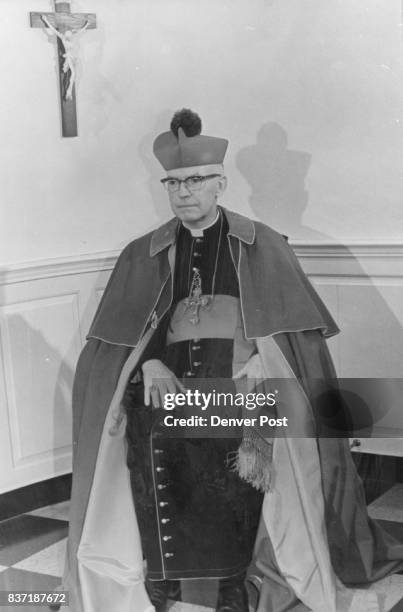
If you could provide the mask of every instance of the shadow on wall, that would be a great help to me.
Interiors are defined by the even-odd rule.
[[[0,270],[0,311],[1,323],[0,365],[2,365],[5,400],[3,408],[7,416],[2,416],[12,424],[10,443],[12,449],[21,460],[30,459],[39,463],[46,458],[44,465],[44,473],[47,479],[65,469],[66,462],[65,455],[71,443],[71,396],[74,374],[70,356],[77,345],[76,337],[77,329],[64,354],[47,339],[55,325],[52,321],[40,328],[32,325],[28,317],[18,311],[8,310],[9,302],[7,295],[7,277],[6,270]],[[5,284],[1,284],[4,277]],[[29,467],[27,471],[29,477]]]
[[[291,236],[298,235],[302,233],[309,239],[322,240],[329,237],[302,224],[302,216],[308,204],[309,195],[305,187],[305,181],[311,162],[311,155],[306,152],[288,149],[288,140],[286,130],[277,123],[269,122],[262,125],[257,134],[256,143],[240,150],[236,158],[237,167],[248,182],[251,188],[251,194],[249,198],[250,206],[258,218],[268,225]]]
[[[345,377],[388,376],[397,377],[401,375],[401,363],[403,359],[403,338],[402,323],[392,310],[374,282],[373,278],[365,271],[350,246],[338,243],[335,238],[303,225],[302,218],[309,202],[309,194],[304,185],[312,159],[311,153],[288,149],[288,139],[286,130],[277,123],[269,122],[262,125],[257,134],[256,143],[242,148],[236,156],[237,166],[251,187],[250,205],[259,220],[288,236],[302,235],[310,250],[317,248],[317,258],[324,255],[338,261],[336,268],[331,274],[346,293],[339,300],[351,296],[351,304],[341,304],[344,323],[350,327],[341,329],[351,337],[356,337],[358,343],[360,333],[368,332],[368,347],[373,343],[372,350],[378,363],[381,355],[383,372],[369,373],[365,371],[368,354],[357,355],[357,363],[352,365],[356,369],[351,373],[343,371],[338,374]],[[328,255],[326,244],[331,249]],[[372,256],[371,246],[367,247]],[[353,299],[357,294],[360,300]],[[337,313],[333,313],[335,317],[337,323]],[[355,347],[359,351],[360,343]],[[348,267],[342,264],[347,261]],[[351,291],[356,292],[353,297]],[[327,276],[326,270],[322,273]]]
[[[32,440],[36,427],[36,423],[44,419],[46,426],[42,425],[41,440],[44,445],[43,451],[63,449],[71,445],[71,395],[74,375],[74,371],[68,362],[66,354],[64,355],[46,339],[45,334],[46,330],[36,329],[22,316],[18,314],[11,314],[10,325],[14,331],[14,342],[13,351],[15,355],[15,384],[25,388],[21,398],[22,402],[17,408],[17,420],[25,414],[24,422],[19,425],[25,432],[27,442]],[[33,374],[29,380],[17,380],[25,367]],[[54,464],[53,470],[56,474],[60,469],[59,460],[56,454],[53,458]],[[21,355],[22,369],[18,369],[18,355]],[[77,343],[73,339],[67,352],[71,352],[71,347]],[[42,452],[41,448],[35,449],[35,442],[31,450]]]
[[[256,142],[240,150],[236,158],[237,167],[250,185],[251,191],[249,199],[250,205],[257,218],[264,223],[289,236],[304,236],[304,242],[311,243],[311,251],[317,243],[330,244],[331,252],[336,246],[339,312],[333,314],[343,333],[336,339],[340,375],[346,377],[368,377],[372,376],[401,377],[401,364],[403,360],[403,339],[402,324],[389,305],[348,245],[337,244],[334,237],[324,234],[304,225],[302,219],[309,202],[309,194],[305,185],[312,159],[311,153],[289,149],[287,132],[280,124],[268,122],[261,126],[256,137]],[[356,458],[360,473],[364,480],[369,500],[380,493],[384,484],[379,478],[383,472],[383,458],[359,454]],[[317,244],[317,258],[321,257],[323,246]],[[378,374],[370,373],[371,365]],[[347,272],[344,266],[345,261],[349,262]],[[391,406],[391,415],[397,407]],[[329,284],[335,284],[333,278]]]

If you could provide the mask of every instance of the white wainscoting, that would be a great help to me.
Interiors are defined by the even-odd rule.
[[[0,493],[66,473],[71,472],[71,393],[75,366],[87,332],[117,255],[100,253],[93,256],[39,262],[11,267],[7,270],[0,270],[0,347],[1,353],[0,392]]]
[[[86,256],[15,265],[0,271],[0,466],[0,493],[69,472],[71,468],[71,391],[75,365],[96,308],[118,253],[97,253]],[[329,342],[339,375],[345,377],[401,377],[403,358],[403,245],[317,245],[295,244],[294,248],[303,266],[342,330],[341,334]],[[377,444],[375,452],[387,452],[388,439],[385,445]],[[383,425],[403,430],[403,422]],[[395,440],[393,454],[397,454],[400,447]],[[360,450],[366,450],[364,442]]]

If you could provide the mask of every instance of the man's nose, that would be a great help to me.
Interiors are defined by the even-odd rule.
[[[179,185],[179,196],[181,197],[185,197],[189,196],[191,192],[184,181],[181,181]]]

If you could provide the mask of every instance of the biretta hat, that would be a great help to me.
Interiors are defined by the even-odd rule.
[[[197,114],[188,109],[183,109],[174,114],[171,124],[171,130],[161,134],[154,140],[153,150],[155,155],[165,170],[169,171],[173,169],[204,165],[217,164],[222,164],[224,159],[228,144],[228,140],[221,138],[201,135],[201,120]]]

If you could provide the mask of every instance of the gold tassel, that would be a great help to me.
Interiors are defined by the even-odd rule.
[[[229,468],[238,473],[241,478],[250,484],[255,488],[264,492],[269,491],[272,480],[272,473],[273,469],[272,462],[272,442],[249,434],[245,436],[235,456],[228,460]]]

